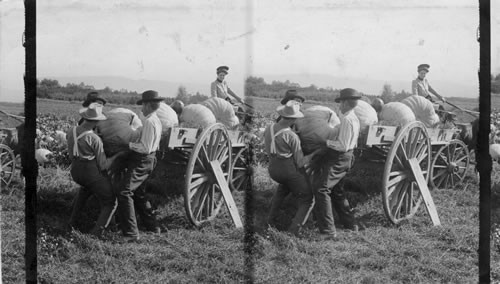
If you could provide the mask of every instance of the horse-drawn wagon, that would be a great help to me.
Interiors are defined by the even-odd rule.
[[[470,163],[469,151],[465,143],[457,139],[460,130],[456,128],[447,129],[439,128],[426,128],[424,124],[418,121],[414,121],[403,126],[393,126],[373,125],[369,127],[367,134],[362,136],[359,143],[362,155],[366,154],[380,161],[385,161],[382,179],[382,194],[385,213],[392,223],[397,224],[403,220],[413,217],[424,199],[428,209],[433,210],[434,206],[428,188],[453,188],[463,181]],[[440,222],[434,209],[434,212],[429,212],[435,224]]]
[[[0,187],[3,188],[9,186],[13,178],[16,168],[17,164],[16,159],[16,151],[20,150],[15,148],[19,145],[18,133],[18,129],[16,127],[24,122],[24,117],[7,113],[7,112],[0,110]]]
[[[237,227],[241,227],[242,225],[232,194],[233,191],[243,191],[247,188],[249,180],[249,174],[247,170],[249,145],[249,139],[248,132],[227,127],[223,124],[217,123],[204,128],[171,127],[162,137],[157,155],[158,161],[176,165],[182,169],[185,169],[183,193],[185,210],[188,218],[193,225],[198,226],[215,218],[225,203]]]
[[[8,138],[12,136],[12,133],[17,131],[16,128],[0,128],[0,187],[7,187],[11,182],[13,178],[16,167],[16,156],[13,149],[8,146]]]

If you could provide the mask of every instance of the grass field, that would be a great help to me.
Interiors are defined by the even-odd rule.
[[[276,185],[269,177],[265,165],[259,164],[254,168],[253,207],[255,236],[250,258],[244,253],[243,230],[235,229],[226,210],[213,222],[199,229],[191,227],[185,216],[182,195],[182,169],[165,167],[162,171],[168,175],[151,183],[151,196],[160,213],[161,222],[170,228],[168,234],[155,234],[142,232],[142,242],[138,244],[118,244],[118,232],[107,232],[102,241],[86,235],[97,215],[97,206],[90,201],[79,225],[83,233],[68,232],[64,226],[70,212],[71,202],[79,186],[72,182],[67,169],[41,168],[37,189],[38,255],[39,283],[238,283],[248,279],[249,263],[254,263],[253,281],[260,283],[476,283],[478,278],[478,191],[477,178],[471,169],[467,174],[465,187],[431,192],[442,223],[442,227],[433,227],[423,205],[413,219],[398,226],[391,225],[384,213],[379,189],[381,172],[380,165],[358,163],[348,177],[349,198],[358,211],[358,215],[369,227],[362,232],[339,231],[339,241],[319,241],[314,223],[310,219],[302,236],[298,238],[281,231],[289,222],[295,205],[289,200],[281,215],[282,226],[276,230],[266,230],[264,223]],[[4,284],[24,282],[24,196],[20,179],[16,178],[11,188],[2,190],[2,271]],[[76,117],[81,104],[44,100],[38,100],[38,112]],[[493,222],[500,223],[500,165],[495,164],[492,179],[495,183],[492,190]],[[500,243],[492,242],[492,278],[500,282]],[[266,99],[253,99],[257,110],[267,114],[273,111],[280,102]],[[243,216],[243,192],[236,192],[235,196],[239,211]],[[10,113],[19,113],[17,109],[10,104]],[[135,110],[138,106],[126,106]]]

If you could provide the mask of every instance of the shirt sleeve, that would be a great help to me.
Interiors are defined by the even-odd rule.
[[[350,142],[353,138],[354,133],[353,126],[347,119],[345,123],[341,123],[341,125],[339,131],[338,138],[335,140],[327,140],[327,147],[340,152],[345,152],[349,151],[348,146]]]
[[[217,97],[217,86],[216,82],[212,82],[211,85],[211,96],[213,97]]]
[[[139,142],[135,143],[131,142],[129,144],[129,148],[134,151],[139,153],[148,154],[152,152],[153,145],[153,141],[152,137],[154,137],[155,131],[154,127],[152,123],[146,119],[142,129],[141,136]]]
[[[228,94],[229,94],[235,98],[239,101],[241,101],[241,98],[234,93],[228,86],[227,88]]]
[[[106,165],[107,161],[107,157],[106,156],[103,149],[103,145],[101,139],[96,135],[85,135],[85,139],[88,144],[90,145],[94,152],[95,158],[96,159],[99,170],[102,171],[107,169]]]
[[[418,95],[418,84],[417,80],[413,80],[412,83],[412,94],[414,95]]]
[[[428,86],[429,92],[433,94],[439,98],[441,98],[441,97],[430,85],[430,83]]]
[[[297,135],[290,131],[288,131],[282,135],[286,143],[290,146],[290,150],[293,156],[294,161],[297,166],[298,167],[303,166],[302,163],[304,156],[301,147],[300,141]]]

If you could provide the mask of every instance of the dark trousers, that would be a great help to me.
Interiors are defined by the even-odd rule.
[[[303,226],[307,220],[313,206],[313,195],[304,172],[296,168],[296,167],[292,158],[287,159],[271,158],[268,170],[271,178],[280,184],[272,199],[270,212],[268,219],[268,223],[273,224],[279,212],[279,210],[286,196],[290,193],[294,194],[298,202],[298,209],[292,221],[289,230],[296,231],[298,227]]]
[[[116,209],[116,199],[113,193],[111,184],[108,178],[99,172],[96,161],[75,160],[72,164],[71,171],[71,176],[75,182],[82,186],[75,197],[69,223],[74,226],[79,217],[81,211],[84,207],[87,200],[92,194],[96,195],[100,203],[100,212],[94,228],[102,229],[107,227]]]
[[[137,237],[139,234],[136,217],[136,208],[141,218],[147,226],[156,226],[156,217],[150,205],[145,196],[145,188],[143,184],[152,172],[156,163],[156,158],[154,153],[148,155],[131,152],[126,162],[128,171],[126,173],[124,177],[124,182],[123,186],[115,187],[116,194],[118,202],[118,210],[121,228],[124,235],[127,236]]]
[[[314,211],[320,233],[325,234],[334,234],[336,230],[333,215],[333,207],[337,212],[341,222],[350,222],[353,217],[351,213],[351,209],[349,203],[346,198],[342,180],[353,165],[354,159],[352,151],[344,153],[328,149],[324,156],[323,154],[319,160],[315,161],[317,168],[313,177],[313,191],[315,199],[315,207]]]

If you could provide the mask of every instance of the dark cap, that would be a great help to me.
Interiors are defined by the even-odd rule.
[[[293,89],[286,91],[285,96],[281,101],[280,103],[283,105],[285,105],[288,101],[297,99],[297,98],[301,100],[302,102],[302,104],[305,100],[305,98],[299,95],[298,96],[297,90]]]
[[[229,67],[225,66],[219,66],[216,70],[217,74],[221,73],[222,72],[226,73],[227,75],[228,73]]]
[[[419,64],[417,68],[418,72],[422,71],[420,70],[424,70],[428,72],[429,72],[430,65],[426,64]]]
[[[335,99],[336,104],[337,103],[344,100],[357,100],[361,98],[357,91],[351,88],[345,88],[340,91],[340,96]]]
[[[92,103],[99,101],[101,101],[103,105],[104,105],[108,102],[97,93],[99,92],[93,91],[89,93],[88,93],[86,98],[84,102],[82,104],[83,107],[87,107]]]
[[[158,92],[157,92],[153,90],[149,90],[142,93],[142,99],[138,101],[137,102],[138,105],[142,105],[143,102],[159,101],[163,101],[165,98],[159,96]]]

